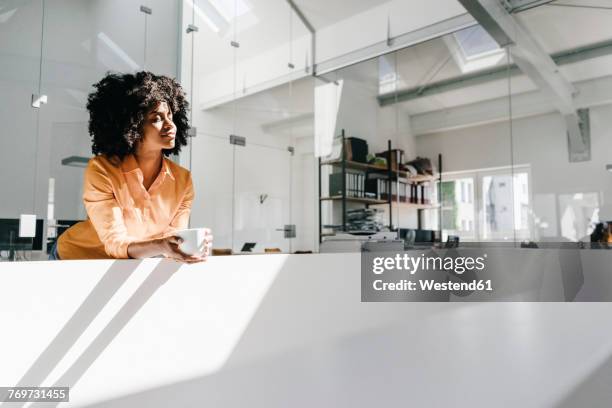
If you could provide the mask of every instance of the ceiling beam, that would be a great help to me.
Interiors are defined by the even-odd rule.
[[[410,116],[411,129],[414,135],[418,136],[477,126],[492,123],[508,122],[508,97],[502,97],[417,114]],[[581,91],[575,100],[575,104],[578,109],[587,109],[612,103],[612,75],[607,77],[592,79],[577,82],[576,87]],[[539,115],[553,113],[557,110],[540,91],[529,91],[512,96],[512,103],[513,109],[512,120]]]
[[[514,13],[519,12],[551,3],[557,0],[504,0],[505,6],[510,13]]]
[[[540,46],[525,27],[509,13],[499,0],[458,0],[481,25],[498,43],[502,47],[509,46],[512,57],[519,68],[545,93],[549,96],[552,102],[562,114],[568,114],[576,113],[573,104],[573,97],[576,91],[572,84],[561,74],[557,66],[552,59]]]
[[[301,10],[295,3],[293,0],[287,0],[287,2],[307,29],[308,29],[311,34],[315,34],[315,30],[313,26],[308,20],[304,14]]]
[[[378,100],[381,106],[384,106],[428,96],[474,86],[493,81],[506,79],[510,76],[520,75],[521,71],[515,63],[509,66],[505,65],[484,70],[430,83],[426,87],[420,86],[389,93],[379,95]],[[562,66],[608,55],[612,55],[612,40],[601,42],[559,52],[551,55],[551,57],[557,66]]]
[[[517,65],[536,85],[561,114],[565,116],[567,126],[568,146],[570,161],[579,161],[590,160],[590,146],[588,130],[588,117],[582,118],[578,113],[574,105],[574,97],[577,92],[573,85],[563,75],[553,60],[542,48],[520,21],[511,15],[506,7],[508,5],[507,0],[458,0],[466,9],[496,41],[502,47],[507,47]]]

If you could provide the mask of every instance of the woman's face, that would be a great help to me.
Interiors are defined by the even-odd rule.
[[[154,150],[159,151],[163,149],[173,149],[175,145],[176,127],[172,119],[173,116],[166,102],[160,102],[148,112],[145,118],[145,122],[143,128],[143,137],[140,143],[139,150],[144,151],[150,151]]]

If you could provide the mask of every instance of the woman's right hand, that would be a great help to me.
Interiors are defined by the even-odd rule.
[[[162,249],[162,253],[169,258],[180,262],[189,263],[196,263],[206,261],[207,257],[205,256],[190,255],[185,253],[181,251],[179,247],[183,240],[177,236],[168,236],[170,237],[161,238],[160,244]]]
[[[162,255],[179,262],[190,263],[195,263],[204,261],[207,259],[206,254],[202,257],[189,255],[183,252],[179,249],[182,239],[177,236],[170,236],[162,238],[158,238],[146,241],[130,243],[128,247],[128,254],[129,258],[139,259],[152,257]]]

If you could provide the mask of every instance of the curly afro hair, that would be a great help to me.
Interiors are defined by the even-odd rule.
[[[147,112],[161,102],[166,102],[173,115],[173,120],[177,129],[174,149],[163,149],[162,153],[166,156],[180,152],[182,146],[187,145],[187,130],[189,129],[188,114],[189,105],[184,92],[178,82],[171,78],[144,71],[133,74],[122,74],[108,73],[104,78],[93,86],[97,89],[88,96],[87,108],[90,114],[89,125],[89,132],[92,138],[92,153],[96,155],[103,154],[109,158],[123,160],[126,156],[135,152],[138,143],[143,137],[142,131]]]

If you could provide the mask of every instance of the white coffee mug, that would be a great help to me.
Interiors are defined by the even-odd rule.
[[[205,242],[207,228],[194,228],[177,231],[173,234],[183,239],[183,242],[179,245],[179,249],[183,252],[189,255],[202,255],[204,252],[206,241]]]

